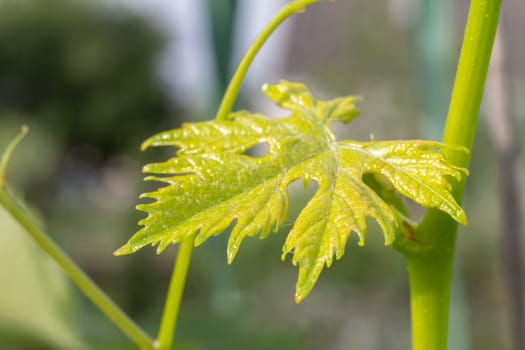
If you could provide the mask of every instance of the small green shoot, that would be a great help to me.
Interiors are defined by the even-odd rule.
[[[18,144],[25,136],[28,132],[28,127],[25,125],[23,125],[20,131],[7,146],[1,157],[0,162],[0,189],[4,188],[5,183],[5,179],[7,167],[10,157],[15,148]]]

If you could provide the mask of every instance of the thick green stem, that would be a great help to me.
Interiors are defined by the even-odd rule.
[[[48,235],[41,230],[29,219],[29,215],[20,207],[9,193],[7,188],[4,186],[0,188],[0,204],[4,206],[7,210],[29,234],[38,245],[57,263],[84,294],[90,300],[125,334],[141,349],[146,350],[154,350],[153,342],[143,330],[137,325],[84,273],[80,269],[51,239]]]
[[[406,255],[411,295],[412,330],[413,350],[445,350],[447,345],[448,316],[453,259],[457,224],[447,215],[437,210],[429,210],[416,230],[415,235],[417,241],[426,249],[414,250]],[[459,62],[443,138],[444,143],[465,146],[471,153],[449,151],[446,155],[451,163],[468,169],[486,77],[500,12],[501,0],[472,0]],[[465,179],[453,186],[453,193],[459,202],[464,191]]]
[[[192,253],[194,243],[195,235],[191,235],[183,240],[179,248],[168,292],[158,337],[157,349],[161,350],[167,350],[171,349],[181,302]]]
[[[452,259],[447,259],[432,261],[420,261],[416,259],[408,259],[407,266],[410,277],[411,309],[413,340],[413,349],[423,350],[442,349],[446,349],[447,341],[448,319],[450,284],[452,269],[451,265]]]
[[[471,151],[476,133],[477,122],[493,45],[497,29],[501,4],[501,0],[472,0],[458,67],[445,128],[443,139],[444,143],[466,146]],[[447,156],[452,163],[465,168],[469,166],[470,154],[460,153],[454,153]],[[455,187],[456,194],[460,199],[464,188],[464,181]]]
[[[424,242],[417,240],[426,248],[419,250],[415,249],[405,255],[409,276],[413,350],[447,350],[448,319],[455,239],[457,224],[446,214],[433,210],[434,215],[428,218],[416,228],[415,237],[424,236],[429,233],[434,234],[438,238]]]
[[[296,0],[286,5],[270,22],[258,36],[244,55],[235,72],[229,84],[217,113],[216,118],[218,120],[226,120],[232,110],[238,95],[245,76],[251,64],[263,45],[270,36],[281,23],[293,14],[304,11],[305,7],[309,5],[324,0]]]

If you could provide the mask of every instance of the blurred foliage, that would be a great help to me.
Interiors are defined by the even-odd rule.
[[[6,344],[23,344],[27,345],[44,344],[53,349],[74,349],[79,350],[88,349],[80,338],[72,322],[74,318],[70,286],[56,264],[47,256],[26,236],[24,232],[2,207],[0,209],[0,228],[2,233],[0,237],[0,266],[11,266],[0,270],[0,284],[1,288],[0,301],[0,348],[5,349]]]
[[[140,166],[129,157],[119,158],[121,154],[138,155],[138,147],[143,139],[155,132],[169,127],[171,115],[178,111],[176,104],[168,98],[167,90],[156,73],[158,56],[166,43],[163,35],[144,19],[121,8],[73,0],[28,0],[24,1],[0,1],[0,149],[16,132],[22,123],[30,124],[30,135],[17,150],[8,173],[8,180],[18,188],[24,188],[23,195],[45,212],[49,230],[59,242],[111,294],[116,289],[129,288],[122,299],[131,311],[142,310],[144,298],[136,305],[136,298],[144,295],[143,280],[158,282],[158,278],[139,277],[152,275],[151,263],[143,262],[151,269],[126,274],[115,258],[112,265],[108,258],[123,232],[132,232],[137,217],[130,215],[136,196],[135,190],[140,180]],[[119,332],[90,305],[79,304],[74,313],[65,279],[51,263],[25,238],[24,232],[14,227],[3,215],[0,219],[0,237],[3,243],[2,267],[18,261],[17,269],[0,268],[0,324],[1,332],[0,348],[19,349],[14,344],[24,344],[23,348],[80,349],[79,334],[75,335],[73,327],[96,348],[103,348],[100,343],[112,344],[112,349],[130,347],[129,341],[119,336]],[[91,313],[98,315],[89,327],[80,316]],[[100,200],[103,196],[112,200]]]
[[[164,43],[164,38],[141,18],[119,9],[110,9],[99,5],[93,6],[87,2],[60,0],[31,0],[27,1],[0,1],[0,101],[0,112],[16,112],[43,125],[61,142],[68,146],[83,144],[95,145],[105,156],[114,152],[132,147],[136,149],[141,140],[155,131],[166,128],[171,105],[162,84],[155,74],[155,60]]]

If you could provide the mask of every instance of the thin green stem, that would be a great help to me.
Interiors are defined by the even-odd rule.
[[[172,346],[174,334],[176,330],[177,321],[189,266],[191,259],[195,236],[196,235],[192,235],[187,237],[181,242],[174,267],[167,296],[158,337],[157,349],[162,350],[169,350]]]
[[[405,254],[409,273],[411,301],[413,350],[445,350],[447,345],[448,317],[451,281],[457,224],[447,215],[435,209],[429,210],[416,229],[415,236],[418,242],[427,248]],[[446,155],[450,162],[466,169],[469,165],[486,77],[500,12],[501,0],[472,0],[470,8],[459,62],[443,138],[443,143],[465,146],[470,153],[447,151]],[[461,200],[465,184],[464,179],[452,187],[456,200]]]
[[[256,55],[269,37],[282,22],[292,15],[299,12],[303,12],[306,6],[318,2],[327,0],[296,0],[284,6],[258,36],[244,55],[237,68],[228,86],[217,113],[216,118],[218,120],[226,120],[232,110],[240,90],[244,78],[248,70]]]
[[[25,125],[23,125],[19,133],[7,146],[1,157],[0,162],[0,191],[4,187],[5,183],[5,179],[7,167],[8,162],[11,154],[15,148],[18,143],[24,138],[28,131],[28,127]]]
[[[39,246],[61,267],[68,276],[77,286],[86,297],[90,300],[125,334],[141,349],[146,350],[154,350],[153,342],[143,330],[137,325],[74,263],[51,239],[48,235],[41,230],[30,220],[28,215],[9,193],[5,185],[0,191],[0,202],[6,209],[28,233]]]

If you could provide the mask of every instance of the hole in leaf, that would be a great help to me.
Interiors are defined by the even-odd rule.
[[[298,179],[288,185],[288,195],[290,199],[290,205],[289,220],[293,220],[289,226],[290,229],[297,217],[302,210],[316,193],[319,187],[317,182],[313,180],[309,180],[306,184],[302,179]]]
[[[416,221],[420,221],[425,213],[427,209],[423,207],[409,198],[403,197],[403,201],[409,213],[410,218],[411,218]]]
[[[401,204],[408,210],[408,217],[414,220],[418,220],[425,214],[426,209],[421,206],[412,200],[402,195],[396,190],[388,179],[382,175],[370,173],[363,174],[363,181],[379,195],[386,203],[392,205]]]
[[[243,154],[253,158],[261,158],[269,154],[269,144],[266,142],[262,142],[253,146],[246,150]]]

